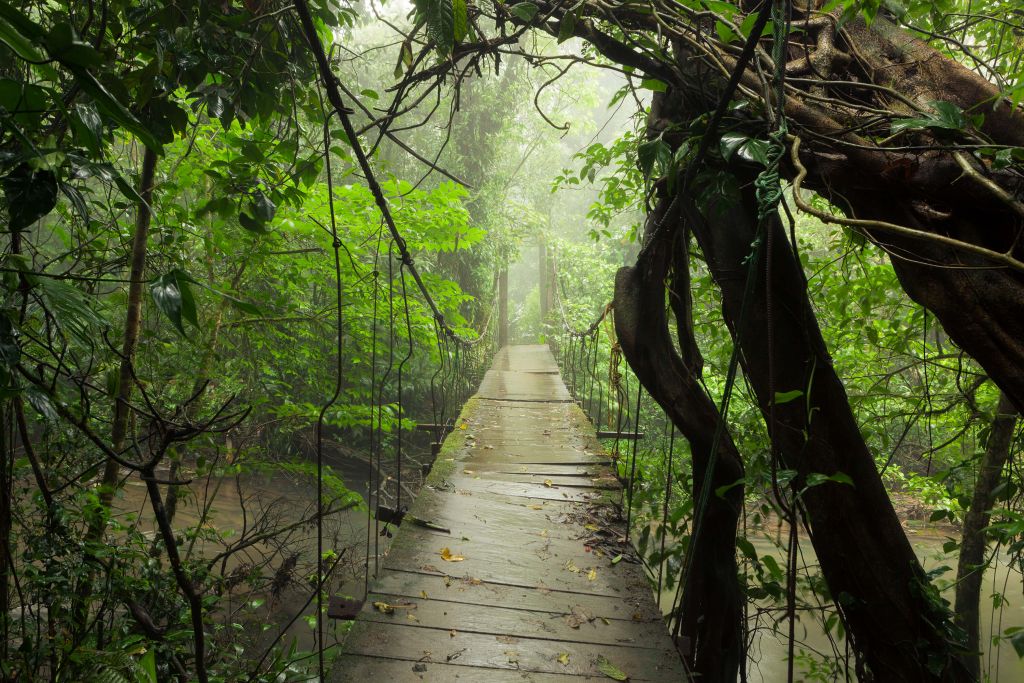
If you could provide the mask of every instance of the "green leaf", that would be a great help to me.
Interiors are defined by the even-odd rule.
[[[72,112],[70,119],[70,124],[76,140],[78,141],[95,156],[99,156],[103,137],[103,124],[98,112],[91,104],[77,103]]]
[[[140,683],[158,683],[157,675],[155,653],[155,649],[148,649],[139,661],[140,669],[138,679]]]
[[[891,131],[893,135],[909,130],[929,129],[934,130],[962,130],[967,127],[968,121],[959,107],[951,102],[943,101],[934,101],[930,103],[935,113],[924,117],[895,119],[891,125]]]
[[[649,90],[656,92],[666,92],[669,86],[664,82],[658,79],[652,78],[646,78],[641,81],[640,87]]]
[[[261,191],[257,190],[254,197],[252,204],[254,216],[257,220],[264,224],[270,222],[274,217],[276,213],[276,205]]]
[[[514,5],[508,9],[511,14],[524,22],[530,22],[537,14],[539,10],[538,6],[531,2],[522,2]]]
[[[34,170],[26,163],[21,163],[3,179],[2,184],[9,214],[9,230],[13,232],[23,230],[51,212],[56,205],[58,189],[56,177],[51,171],[44,169]]]
[[[851,478],[844,473],[839,472],[832,475],[826,475],[822,473],[810,473],[806,479],[806,485],[808,488],[820,485],[829,482],[841,483],[853,486],[853,482]]]
[[[24,394],[30,404],[47,422],[54,423],[58,422],[59,418],[57,411],[50,398],[36,387],[31,385],[25,388]]]
[[[453,22],[453,35],[454,43],[458,44],[463,42],[467,36],[469,24],[466,0],[452,0]]]
[[[775,392],[774,405],[782,405],[793,401],[803,396],[805,393],[801,390],[790,390],[792,391],[780,392]]]
[[[455,44],[455,19],[454,0],[414,0],[417,16],[424,21],[428,38],[434,43],[437,50],[443,55],[450,54]]]
[[[179,269],[175,269],[154,279],[150,284],[151,295],[158,308],[171,322],[177,331],[183,336],[187,337],[183,324],[183,320],[198,328],[198,322],[195,301],[190,289],[189,284],[191,277]]]
[[[750,140],[749,136],[745,134],[736,132],[727,132],[721,135],[719,148],[721,155],[726,161],[730,161],[740,148]]]
[[[660,137],[652,140],[645,141],[638,146],[637,155],[639,168],[645,177],[650,177],[656,162],[662,174],[671,162],[671,151],[668,145]]]
[[[557,41],[559,45],[575,35],[574,34],[576,23],[576,15],[572,12],[565,12],[559,26],[559,32]]]
[[[32,62],[40,62],[44,60],[44,56],[37,50],[30,40],[23,35],[9,23],[4,19],[0,18],[0,41],[6,44],[16,55],[25,60]]]
[[[604,655],[600,655],[596,663],[598,670],[607,677],[619,681],[627,681],[629,678],[624,672],[610,662]]]
[[[1013,647],[1019,658],[1024,658],[1024,630],[1015,632],[1008,637]]]

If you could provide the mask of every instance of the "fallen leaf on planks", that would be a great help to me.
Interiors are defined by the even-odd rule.
[[[451,551],[448,547],[445,547],[440,550],[440,555],[443,560],[449,562],[457,562],[464,561],[465,557],[460,555],[454,554]]]

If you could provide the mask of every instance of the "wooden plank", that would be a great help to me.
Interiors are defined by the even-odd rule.
[[[395,623],[387,624],[357,620],[345,643],[347,653],[412,661],[435,662],[471,667],[581,676],[599,676],[598,661],[603,658],[610,662],[634,681],[648,680],[652,681],[683,680],[684,673],[680,662],[673,650],[636,648],[616,645],[596,645],[588,643],[573,643],[537,638],[517,638],[459,631],[442,631]]]
[[[391,683],[408,683],[462,681],[466,683],[580,683],[584,681],[598,681],[597,677],[584,677],[561,674],[551,674],[524,672],[512,670],[488,669],[433,662],[415,662],[407,660],[345,654],[336,660],[331,672],[327,677],[327,683],[375,683],[382,680]],[[600,676],[604,683],[609,681],[608,677]]]
[[[624,621],[598,617],[577,602],[550,603],[546,610],[536,610],[455,602],[420,596],[412,597],[388,594],[372,593],[367,599],[360,617],[364,620],[385,623],[396,623],[427,628],[519,637],[525,638],[536,637],[552,640],[656,649],[665,644],[665,626],[659,621],[635,622],[631,620]],[[373,603],[382,603],[395,607],[390,614],[375,607]]]
[[[513,605],[521,609],[561,611],[577,603],[599,618],[641,622],[660,621],[660,615],[656,610],[653,602],[643,593],[610,596],[572,593],[541,588],[509,585],[491,581],[476,582],[471,580],[418,573],[401,570],[387,570],[374,584],[374,591],[413,598],[421,597],[423,592],[446,601],[499,607]]]
[[[526,550],[516,553],[509,552],[509,547],[489,546],[485,540],[476,542],[452,540],[443,546],[440,538],[432,548],[410,543],[396,543],[384,561],[385,568],[403,569],[442,576],[446,575],[468,577],[478,580],[602,595],[621,595],[631,591],[650,592],[648,581],[636,564],[623,562],[611,566],[611,557],[579,552],[574,549],[568,549],[555,539],[542,550]],[[448,547],[451,553],[465,559],[457,562],[445,562],[440,555],[442,547]]]

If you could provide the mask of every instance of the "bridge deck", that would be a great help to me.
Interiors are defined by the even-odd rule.
[[[329,681],[529,681],[575,683],[587,678],[611,680],[618,671],[635,681],[684,681],[682,665],[663,626],[642,569],[621,541],[623,530],[610,502],[619,498],[619,488],[588,420],[570,398],[547,346],[513,346],[502,350],[445,444],[424,487],[395,539],[381,574],[351,630]]]

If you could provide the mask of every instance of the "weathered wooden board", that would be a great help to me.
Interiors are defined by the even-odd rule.
[[[602,675],[598,677],[582,677],[559,674],[546,674],[512,670],[484,669],[432,662],[423,662],[346,654],[337,660],[332,674],[328,676],[328,683],[421,683],[425,681],[439,682],[457,681],[464,683],[575,683],[601,680],[607,683],[610,679]]]
[[[371,593],[344,644],[344,651],[328,681],[459,681],[570,683],[585,680],[610,680],[598,667],[605,660],[636,681],[685,681],[681,661],[665,629],[644,572],[623,540],[621,520],[610,507],[621,497],[621,487],[609,470],[610,460],[595,438],[593,428],[568,394],[546,346],[504,348],[448,438],[425,487],[409,511],[410,516],[396,536]]]
[[[448,663],[460,666],[582,676],[596,676],[601,674],[597,663],[603,658],[633,680],[665,681],[682,680],[683,672],[681,663],[674,651],[613,645],[602,645],[500,635],[472,633],[457,630],[445,631],[401,624],[364,621],[356,622],[345,643],[346,653],[415,661]]]
[[[648,648],[651,643],[657,643],[665,628],[661,621],[636,622],[598,617],[582,605],[568,601],[560,606],[560,610],[550,611],[556,603],[550,603],[545,610],[527,610],[523,608],[455,602],[420,596],[413,597],[372,593],[366,602],[360,619],[385,623],[394,623],[427,628],[519,637]],[[388,608],[377,603],[389,606],[394,612],[387,612]]]
[[[598,618],[623,620],[641,623],[661,620],[652,600],[645,595],[602,596],[506,585],[494,582],[478,582],[471,579],[428,575],[412,572],[392,570],[386,572],[374,585],[379,592],[412,598],[421,597],[424,592],[430,597],[437,597],[449,602],[455,602],[502,607],[513,605],[521,609],[535,611],[546,610],[560,612],[569,609],[574,605],[580,605]]]

